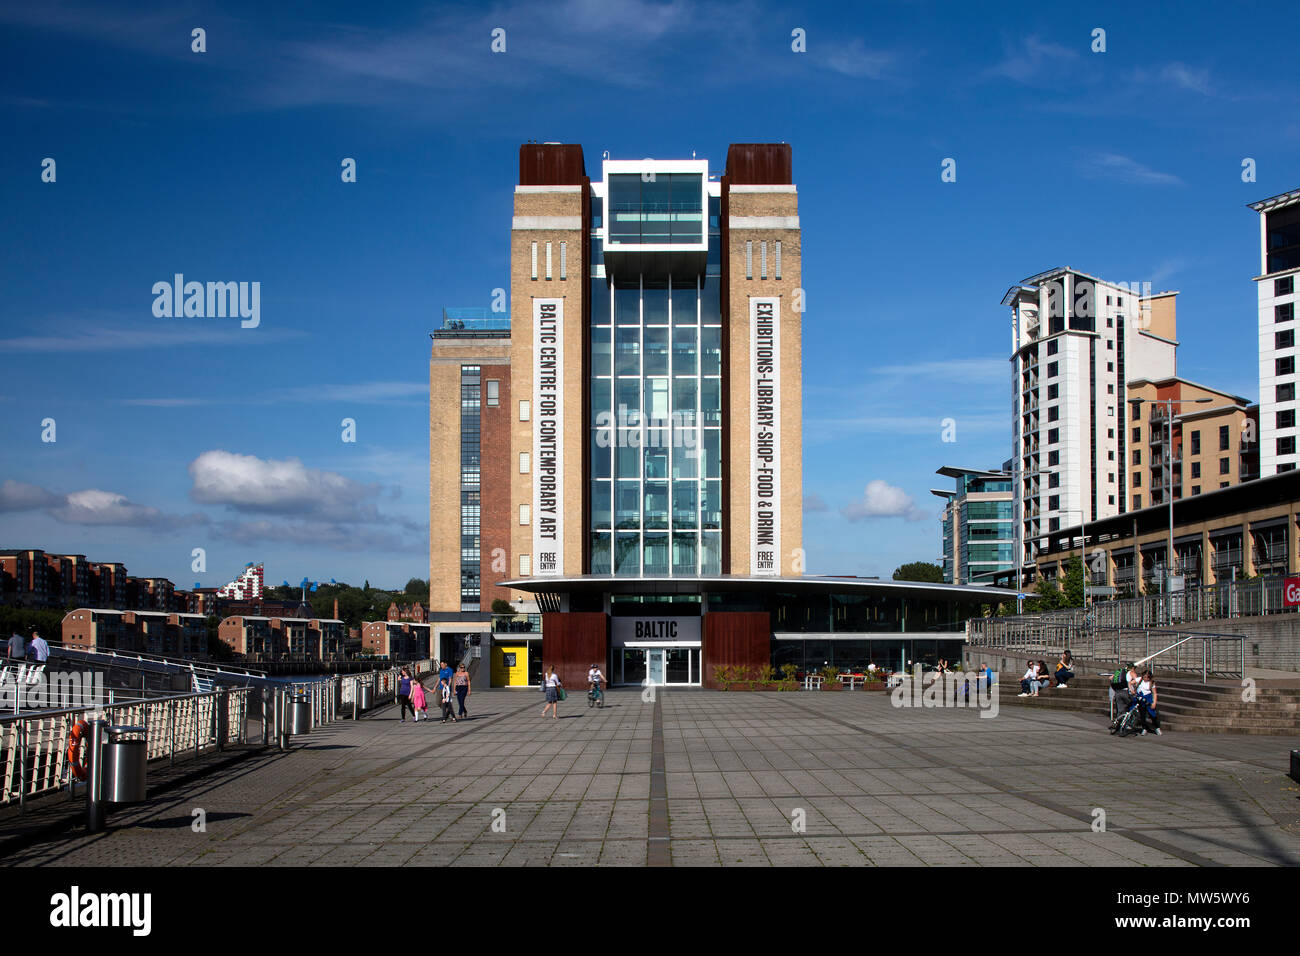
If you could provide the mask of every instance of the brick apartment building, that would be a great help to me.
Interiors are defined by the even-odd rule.
[[[430,657],[431,626],[427,623],[391,620],[364,622],[361,629],[361,647],[363,651],[382,657],[416,660]]]
[[[235,653],[250,660],[267,661],[286,659],[319,660],[344,656],[348,639],[342,620],[298,617],[273,617],[249,615],[238,615],[225,618],[218,627],[218,638]]]
[[[69,611],[62,621],[62,642],[65,647],[88,651],[116,651],[203,659],[208,656],[206,619],[202,615],[174,612],[122,610],[83,607]]]

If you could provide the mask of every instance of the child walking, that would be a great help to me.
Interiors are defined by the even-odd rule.
[[[453,716],[451,687],[449,683],[445,682],[440,682],[439,688],[442,706],[442,722],[446,722],[449,718],[452,722],[456,722],[457,718]]]
[[[419,679],[411,680],[411,690],[410,697],[411,703],[414,713],[414,721],[419,722],[422,713],[426,721],[428,720],[427,711],[427,701],[424,687]]]

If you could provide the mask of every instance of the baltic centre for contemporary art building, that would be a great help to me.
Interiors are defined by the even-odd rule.
[[[711,175],[707,160],[605,160],[592,180],[579,145],[546,143],[522,145],[511,235],[509,303],[499,311],[448,310],[433,337],[430,371],[430,621],[460,627],[492,620],[485,638],[502,683],[536,677],[539,654],[575,683],[595,661],[615,683],[708,684],[717,665],[834,662],[863,667],[869,658],[931,653],[890,637],[875,655],[869,640],[910,629],[955,639],[965,616],[984,601],[1005,599],[979,588],[951,589],[870,580],[805,577],[802,543],[801,327],[804,309],[800,220],[788,144],[742,144],[729,146],[724,173]],[[497,600],[508,601],[522,615],[490,617]]]

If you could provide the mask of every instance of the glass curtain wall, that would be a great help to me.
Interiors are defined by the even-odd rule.
[[[603,265],[593,262],[590,295],[590,391],[591,521],[589,547],[591,573],[654,576],[716,574],[721,573],[722,518],[720,277],[712,274],[605,277]],[[715,230],[710,230],[710,245],[719,241]],[[601,199],[593,196],[593,210],[600,207]]]

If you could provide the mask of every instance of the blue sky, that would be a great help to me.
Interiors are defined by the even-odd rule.
[[[0,8],[0,122],[0,242],[0,546],[79,552],[185,585],[225,583],[248,561],[266,562],[268,580],[318,578],[396,585],[427,573],[427,339],[444,306],[485,306],[508,279],[509,216],[521,141],[581,142],[594,175],[604,149],[614,158],[702,156],[721,172],[728,142],[791,142],[803,230],[805,543],[811,572],[889,575],[900,562],[938,557],[938,466],[1000,464],[1010,451],[1009,318],[999,299],[1016,280],[1059,265],[1179,292],[1180,374],[1257,400],[1256,307],[1258,220],[1245,204],[1300,186],[1300,101],[1286,4],[1181,4],[1151,11],[1113,2],[1059,10],[1037,3],[780,4],[573,0],[549,4],[390,5],[316,4],[271,13],[259,5],[58,3]],[[199,281],[260,281],[260,325],[245,330],[235,318],[155,318],[152,285],[178,273]],[[357,159],[357,183],[340,182],[342,158]],[[957,182],[940,182],[941,161],[956,159]],[[956,443],[941,442],[941,421],[956,419]],[[343,418],[356,419],[357,442],[341,441]],[[205,548],[207,572],[191,571],[191,551]],[[193,28],[206,30],[206,53],[191,52]],[[56,160],[56,182],[41,182],[43,158]],[[1241,181],[1245,157],[1257,161],[1257,182]],[[1091,52],[1095,27],[1106,29],[1106,52]],[[489,49],[496,27],[506,30],[506,52]],[[791,51],[794,29],[806,31],[806,53]],[[42,441],[42,420],[55,420],[55,442]]]

